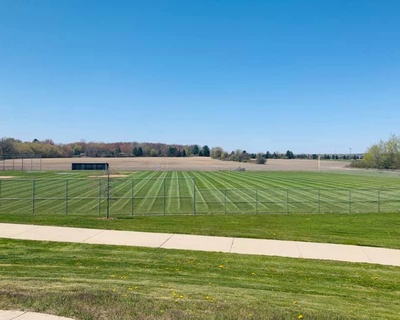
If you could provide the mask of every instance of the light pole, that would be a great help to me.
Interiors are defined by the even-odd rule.
[[[351,147],[349,148],[350,152],[350,158],[348,159],[351,159],[352,149]]]

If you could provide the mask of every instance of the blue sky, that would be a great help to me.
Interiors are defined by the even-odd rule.
[[[202,1],[172,0],[121,1],[83,0],[0,0],[0,137],[13,137],[24,141],[52,139],[58,144],[83,140],[103,142],[128,141],[207,145],[211,147],[220,146],[227,150],[244,149],[250,152],[281,151],[291,150],[296,153],[333,153],[364,152],[370,145],[399,132],[400,116],[400,1],[350,1],[254,0],[242,1],[226,0]]]

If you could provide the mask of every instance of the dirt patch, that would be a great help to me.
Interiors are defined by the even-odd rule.
[[[269,159],[265,165],[260,165],[252,163],[244,163],[228,161],[222,161],[204,157],[180,157],[175,158],[161,157],[144,157],[130,158],[79,158],[79,162],[88,162],[92,163],[105,162],[109,163],[112,172],[125,172],[129,171],[129,175],[133,172],[146,170],[151,171],[229,171],[234,170],[239,167],[244,168],[248,171],[280,171],[284,170],[301,171],[318,171],[318,164],[317,160],[285,159]],[[41,170],[54,171],[70,171],[72,162],[76,161],[76,158],[57,158],[53,159],[45,158],[41,162]],[[347,161],[320,160],[320,171],[344,170],[349,169],[345,167],[351,162]],[[9,164],[6,170],[12,170],[12,164]],[[120,174],[118,177],[124,178]]]
[[[108,175],[104,175],[94,176],[89,176],[92,178],[108,178],[106,177],[113,178],[122,178],[127,177],[130,175],[120,174],[112,174]]]
[[[15,176],[0,176],[0,179],[10,179],[17,178]]]

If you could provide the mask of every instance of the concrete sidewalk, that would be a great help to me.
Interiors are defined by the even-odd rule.
[[[0,320],[72,320],[74,319],[51,315],[39,313],[30,312],[18,311],[1,311],[0,309]]]
[[[82,243],[91,244],[118,245],[156,248],[222,252],[226,253],[247,254],[296,258],[344,261],[349,262],[369,263],[396,266],[400,266],[400,250],[360,246],[290,241],[239,238],[189,235],[160,233],[154,233],[92,229],[58,227],[0,223],[0,238],[46,241]]]

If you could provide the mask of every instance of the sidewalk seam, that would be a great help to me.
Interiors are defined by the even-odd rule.
[[[232,253],[233,246],[234,244],[235,238],[232,238],[232,240],[230,248],[229,253]]]
[[[366,252],[365,251],[363,247],[361,246],[360,245],[361,250],[366,257],[370,263],[375,263],[377,262],[373,262]]]
[[[81,241],[83,243],[87,243],[85,242],[92,238],[96,236],[105,232],[106,231],[108,230],[102,230],[97,233]]]
[[[301,250],[299,246],[299,243],[295,242],[297,250],[298,250],[299,254],[299,258],[303,258],[303,256]]]
[[[17,237],[23,234],[34,231],[35,230],[39,229],[44,226],[42,226],[38,225],[40,226],[35,225],[34,227],[33,225],[31,229],[15,234],[9,236],[12,237]],[[30,226],[28,225],[23,225],[26,226]]]
[[[21,317],[22,316],[26,315],[28,312],[26,311],[21,314],[15,317],[10,319],[11,320],[17,319]]]
[[[158,245],[158,248],[162,248],[174,235],[175,234],[171,234],[159,247]]]

